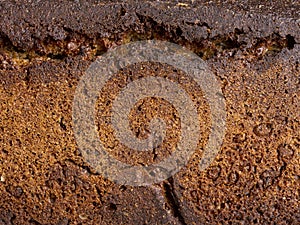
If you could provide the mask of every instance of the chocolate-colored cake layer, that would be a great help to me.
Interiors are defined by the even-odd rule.
[[[300,5],[298,1],[203,1],[90,1],[10,1],[0,1],[0,206],[0,224],[53,224],[57,225],[78,224],[300,224],[300,112]],[[73,130],[72,111],[74,95],[80,79],[96,58],[122,44],[149,39],[165,40],[184,46],[202,58],[220,83],[226,104],[227,117],[225,138],[216,158],[205,171],[200,171],[198,164],[208,139],[211,125],[210,108],[200,87],[183,72],[165,64],[146,62],[126,67],[113,76],[100,93],[96,106],[98,113],[95,118],[98,128],[99,137],[110,155],[123,162],[134,165],[156,163],[172,154],[180,135],[180,116],[174,107],[163,99],[147,98],[137,103],[130,115],[131,129],[138,138],[146,138],[150,120],[157,115],[169,122],[166,138],[161,146],[154,151],[145,153],[134,151],[119,143],[106,119],[110,117],[112,101],[122,88],[132,81],[152,75],[178,82],[193,100],[199,114],[201,139],[195,152],[186,166],[168,180],[144,187],[136,187],[117,184],[107,179],[86,161],[78,147]]]

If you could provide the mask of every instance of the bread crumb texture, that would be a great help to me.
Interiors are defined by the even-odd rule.
[[[10,1],[0,2],[0,212],[0,225],[23,224],[64,225],[87,224],[300,224],[300,112],[300,29],[299,16],[293,8],[299,7],[299,3],[291,1],[287,6],[290,10],[290,14],[279,5],[264,5],[259,7],[255,4],[247,3],[244,9],[233,0],[226,5],[217,1],[194,1],[166,2],[148,1],[137,3],[121,3],[117,1],[64,1],[57,5],[51,2],[35,2]],[[109,122],[113,100],[128,83],[146,76],[160,76],[180,84],[192,99],[198,111],[201,137],[197,149],[188,164],[174,176],[160,183],[144,187],[135,187],[119,185],[105,179],[85,162],[77,146],[72,127],[72,104],[77,84],[87,68],[100,55],[116,46],[133,41],[155,39],[173,42],[184,46],[199,55],[204,60],[220,82],[226,102],[227,118],[226,135],[217,157],[206,171],[199,171],[198,164],[209,136],[211,123],[210,108],[199,86],[185,73],[165,64],[148,62],[132,65],[122,69],[110,79],[100,93],[95,108],[97,112],[95,117],[100,139],[110,155],[123,162],[134,165],[146,165],[159,162],[173,152],[180,135],[180,117],[174,107],[163,99],[149,97],[138,102],[132,110],[129,117],[132,132],[139,138],[147,137],[149,121],[158,115],[167,122],[166,137],[161,146],[149,152],[134,151],[119,143]]]

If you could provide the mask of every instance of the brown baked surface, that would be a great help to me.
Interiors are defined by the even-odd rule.
[[[57,225],[78,224],[300,224],[300,65],[300,5],[298,1],[283,1],[262,3],[258,1],[185,1],[176,2],[152,1],[131,2],[111,1],[9,1],[0,1],[0,213],[0,224],[53,224]],[[162,118],[171,121],[166,141],[161,147],[150,153],[138,153],[117,144],[111,127],[105,125],[105,116],[109,116],[110,104],[102,105],[112,98],[130,81],[153,74],[175,80],[185,88],[196,104],[201,120],[201,131],[202,137],[197,150],[186,167],[174,176],[163,182],[148,187],[133,187],[116,184],[104,178],[85,162],[77,146],[72,127],[72,103],[77,84],[84,72],[97,57],[115,46],[134,40],[158,39],[177,43],[193,51],[205,60],[221,84],[226,103],[227,117],[226,135],[221,149],[216,158],[206,171],[200,172],[198,166],[202,151],[207,141],[210,121],[209,110],[200,88],[183,73],[163,64],[145,63],[129,67],[114,75],[114,79],[106,85],[99,98],[97,119],[100,140],[104,141],[109,153],[120,161],[133,164],[154,163],[166,157],[174,150],[180,128],[178,124],[179,119],[175,109],[162,99],[147,99],[137,104],[139,111],[134,108],[131,115],[132,129],[140,139],[144,137],[149,120],[163,110]]]

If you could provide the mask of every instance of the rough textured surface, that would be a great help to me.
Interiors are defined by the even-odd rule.
[[[77,224],[300,224],[299,192],[300,182],[300,65],[300,21],[298,1],[215,1],[185,1],[175,2],[143,1],[139,2],[101,1],[0,1],[0,211],[0,224],[54,224],[58,225]],[[148,187],[128,187],[117,185],[96,174],[82,158],[75,142],[72,127],[72,101],[78,80],[96,57],[114,46],[131,41],[152,38],[166,40],[181,44],[192,50],[206,61],[221,83],[227,106],[228,123],[226,136],[222,148],[213,164],[204,172],[199,171],[197,165],[207,138],[207,127],[202,127],[204,136],[197,151],[186,168],[167,181]],[[204,121],[210,121],[207,106],[200,91],[192,83],[178,78],[185,74],[163,65],[147,64],[126,69],[115,75],[115,79],[99,99],[99,111],[106,109],[100,102],[112,96],[120,89],[113,84],[123,85],[130,81],[125,79],[132,74],[131,80],[154,73],[157,66],[158,75],[177,79],[194,98]],[[100,138],[108,138],[106,142],[110,153],[119,159],[129,163],[155,162],[167,156],[176,140],[176,113],[164,113],[165,117],[174,123],[170,130],[168,145],[160,151],[140,156],[128,150],[121,152],[111,144],[113,139],[108,127],[101,126],[102,119],[98,117]],[[160,110],[173,108],[160,100],[147,99],[139,111],[132,111],[133,130],[142,137],[147,126],[147,121]]]

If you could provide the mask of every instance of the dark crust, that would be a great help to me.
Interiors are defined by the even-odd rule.
[[[299,116],[300,76],[300,1],[268,1],[262,4],[259,0],[245,1],[143,1],[30,1],[0,1],[0,220],[0,224],[53,224],[57,225],[80,224],[229,224],[300,224],[299,198],[300,161],[299,157],[300,145],[300,120]],[[198,171],[199,158],[193,158],[187,167],[168,180],[148,187],[127,187],[114,184],[95,172],[82,158],[77,148],[72,129],[72,99],[79,79],[94,59],[108,49],[120,44],[128,37],[132,41],[136,39],[157,38],[182,44],[204,58],[221,83],[227,106],[228,118],[228,129],[222,150],[210,168],[204,172]],[[260,48],[269,50],[270,54],[261,54]],[[228,46],[224,48],[216,47],[220,42]],[[77,49],[68,48],[69,43],[75,44]],[[24,58],[20,58],[25,53],[26,63],[19,64]],[[91,51],[93,45],[101,46]]]
[[[127,31],[135,31],[139,33],[145,32],[145,29],[149,29],[145,20],[163,26],[168,33],[179,31],[183,33],[180,35],[190,42],[196,41],[200,39],[211,38],[232,32],[236,29],[240,30],[246,33],[248,38],[254,37],[258,38],[270,36],[271,34],[276,33],[283,37],[287,35],[293,36],[296,42],[300,43],[300,18],[299,13],[300,5],[299,1],[294,1],[271,1],[265,4],[255,1],[245,4],[244,1],[206,1],[194,1],[193,5],[190,1],[181,1],[181,4],[169,2],[146,1],[125,3],[118,1],[32,1],[30,4],[25,1],[2,1],[0,4],[1,15],[0,16],[0,34],[6,37],[16,46],[22,49],[27,50],[35,47],[39,42],[43,42],[48,39],[60,40],[64,40],[71,34],[75,32],[85,35],[89,38],[105,38],[114,37],[122,34]]]

